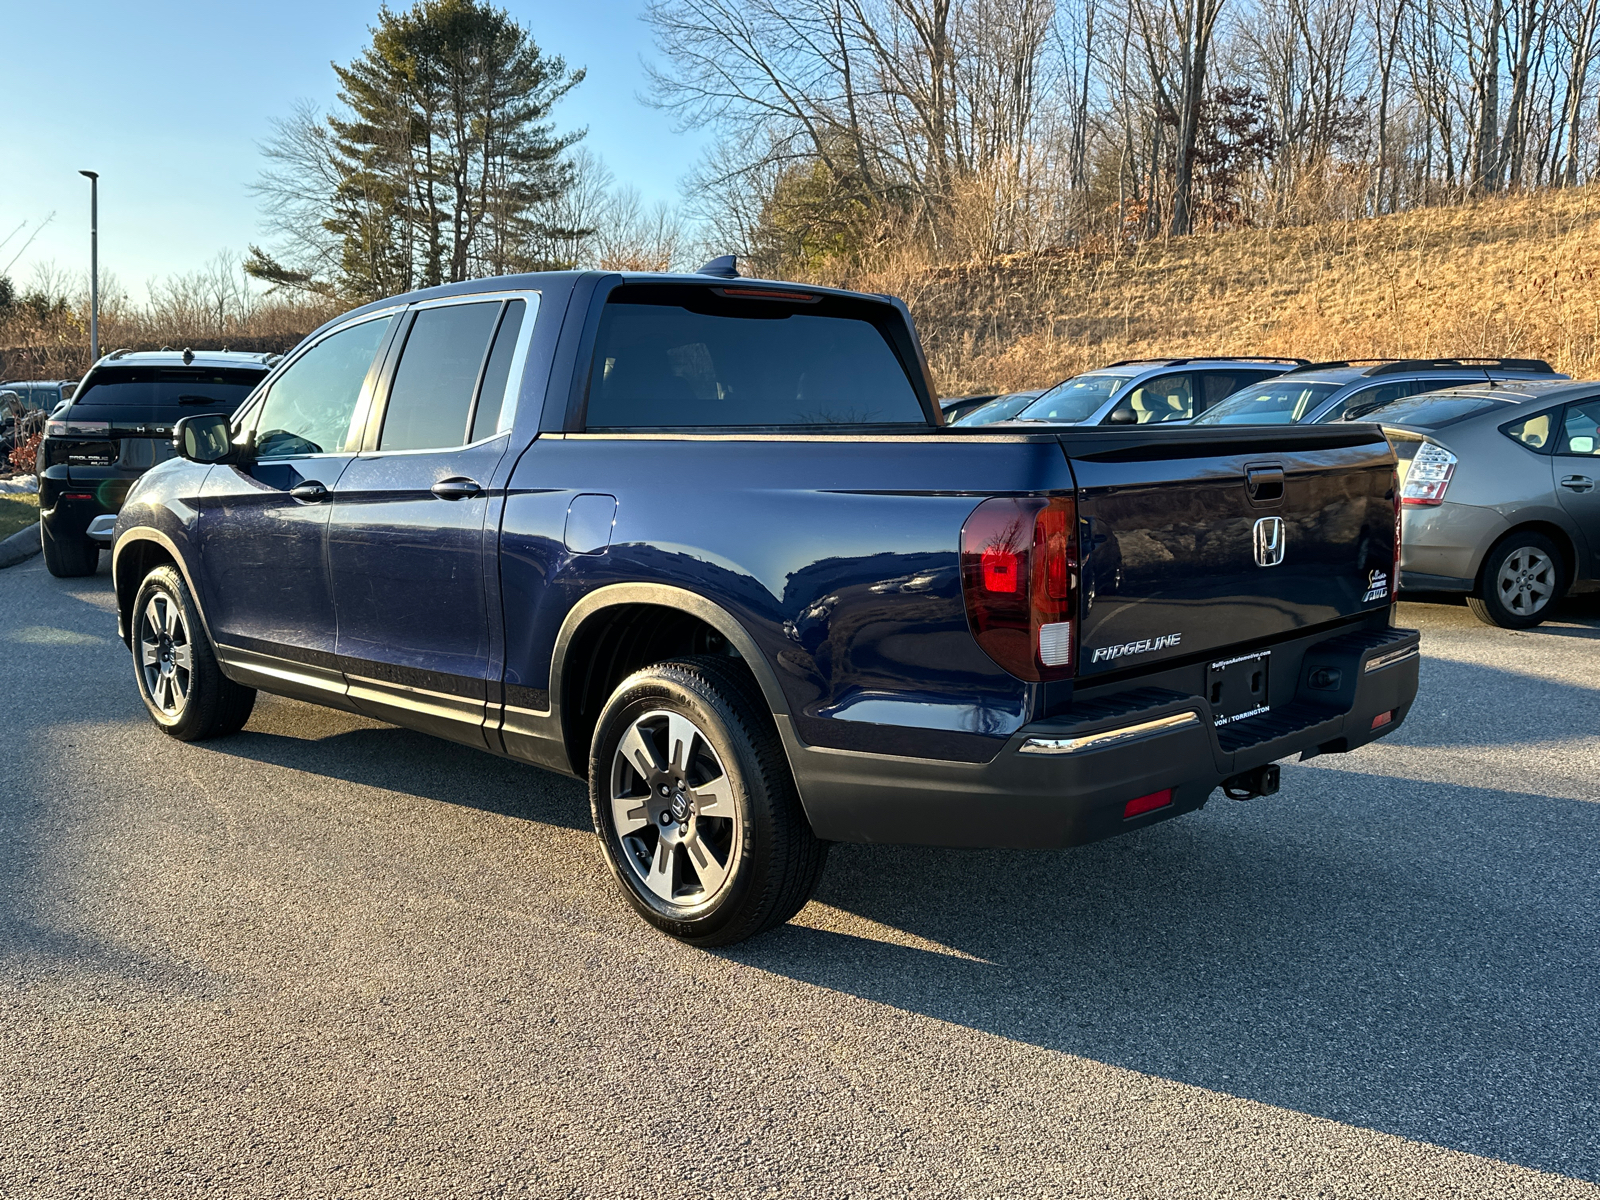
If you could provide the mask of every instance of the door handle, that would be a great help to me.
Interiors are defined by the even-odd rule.
[[[431,490],[434,495],[446,500],[457,500],[475,496],[483,490],[475,480],[462,477],[455,477],[442,480],[432,485]]]
[[[1589,476],[1571,475],[1563,478],[1560,482],[1563,487],[1575,492],[1587,492],[1593,488],[1593,481]]]
[[[290,489],[289,494],[297,500],[310,503],[320,501],[326,498],[329,493],[327,488],[319,481],[313,480],[307,480]]]

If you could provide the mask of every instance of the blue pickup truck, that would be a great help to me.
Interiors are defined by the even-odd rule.
[[[233,416],[190,415],[176,429],[177,456],[139,477],[116,518],[112,564],[121,628],[150,717],[176,739],[237,732],[261,690],[361,713],[587,780],[596,830],[623,894],[648,922],[695,945],[729,944],[789,919],[808,899],[832,841],[1059,848],[1131,831],[1201,808],[1217,789],[1240,798],[1275,791],[1280,758],[1347,751],[1397,729],[1417,690],[1417,634],[1391,627],[1399,512],[1393,455],[1377,427],[964,429],[944,426],[908,310],[892,298],[717,275],[588,273],[529,274],[447,286],[370,304],[323,326],[273,369]]]

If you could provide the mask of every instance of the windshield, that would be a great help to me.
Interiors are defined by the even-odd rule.
[[[1377,407],[1358,411],[1357,415],[1346,418],[1361,421],[1371,420],[1430,429],[1436,429],[1480,412],[1507,405],[1504,401],[1489,398],[1435,393],[1402,398]]]
[[[980,425],[994,423],[1010,419],[1035,398],[1026,394],[1021,396],[1005,396],[979,406],[958,417],[950,423],[954,425]]]
[[[1326,399],[1343,386],[1339,383],[1323,382],[1296,382],[1279,379],[1242,390],[1221,401],[1196,418],[1191,424],[1284,424],[1300,422],[1308,418]]]
[[[137,366],[104,367],[89,376],[73,397],[74,403],[101,406],[181,406],[230,412],[242,402],[267,373],[266,368],[180,368]]]
[[[1133,374],[1106,372],[1092,372],[1073,377],[1047,391],[1018,415],[1018,419],[1025,420],[1073,423],[1086,421],[1109,399],[1133,378]]]

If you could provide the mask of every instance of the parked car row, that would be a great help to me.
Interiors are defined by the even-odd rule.
[[[1178,358],[1114,364],[1069,378],[1029,400],[1006,396],[972,408],[953,423],[960,426],[1131,425],[1156,429],[1245,426],[1325,425],[1366,420],[1381,426],[1397,454],[1401,483],[1403,549],[1399,587],[1411,590],[1465,594],[1473,611],[1485,622],[1518,629],[1542,622],[1554,602],[1572,588],[1591,588],[1600,574],[1600,503],[1594,429],[1600,385],[1573,382],[1541,360],[1522,358],[1379,360],[1324,362],[1243,358]]]

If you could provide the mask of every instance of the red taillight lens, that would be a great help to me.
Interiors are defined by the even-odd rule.
[[[1128,801],[1124,809],[1124,820],[1152,811],[1172,805],[1172,789],[1169,788]]]
[[[1391,598],[1397,597],[1399,588],[1403,521],[1402,489],[1398,468],[1392,476],[1392,487],[1394,530],[1393,565]]]
[[[1034,682],[1069,677],[1073,672],[1077,577],[1077,537],[1075,501],[1070,497],[997,497],[981,503],[966,520],[961,533],[962,583],[970,625],[976,641],[995,662],[1018,677]]]

